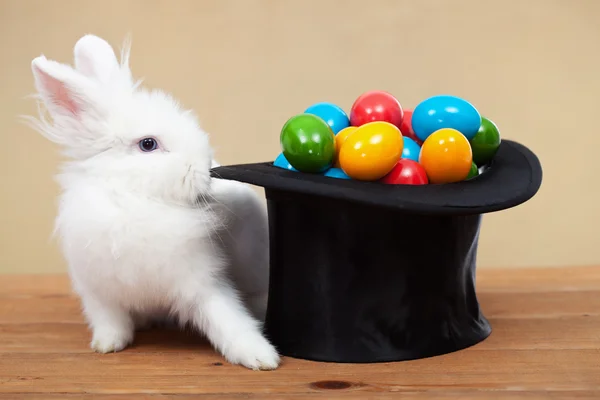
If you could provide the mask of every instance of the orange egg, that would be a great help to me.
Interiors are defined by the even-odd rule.
[[[354,126],[348,126],[337,133],[335,137],[335,148],[334,167],[340,168],[339,157],[339,153],[342,145],[349,135],[355,131],[358,128]]]
[[[403,140],[402,135],[398,127],[390,123],[382,121],[374,121],[363,125],[359,127],[343,141],[339,154],[339,160],[340,166],[345,173],[352,178],[357,180],[370,181],[378,180],[390,172],[401,157],[403,148]]]
[[[428,176],[429,182],[433,184],[446,183],[450,183],[462,181],[468,176],[472,163],[472,150],[469,142],[465,136],[457,130],[449,128],[444,128],[436,131],[429,136],[422,145],[419,159],[419,163],[423,166]]]

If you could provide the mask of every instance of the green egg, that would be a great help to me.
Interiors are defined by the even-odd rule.
[[[322,119],[316,115],[308,114],[299,114],[289,119],[284,125],[281,131],[280,138],[280,142],[283,154],[290,164],[299,171],[310,173],[321,173],[327,170],[333,164],[335,152],[335,136],[333,131],[329,125]]]
[[[479,175],[479,173],[477,165],[476,165],[473,161],[469,172],[465,180],[468,180],[473,178]]]
[[[470,141],[473,155],[473,161],[479,166],[489,163],[494,157],[500,145],[501,141],[499,130],[494,122],[484,117],[482,117],[481,125],[478,131]]]

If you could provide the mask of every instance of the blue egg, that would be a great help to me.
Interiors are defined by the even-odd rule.
[[[286,158],[283,153],[280,153],[273,163],[274,166],[277,167],[297,172],[297,171],[289,162]]]
[[[401,158],[410,159],[414,161],[419,162],[419,158],[421,147],[412,139],[408,137],[404,136],[403,139],[403,150]]]
[[[320,102],[312,105],[305,110],[304,113],[316,115],[324,120],[331,128],[336,136],[339,131],[351,125],[350,124],[349,118],[342,108],[334,104],[326,102]]]
[[[325,176],[333,178],[342,179],[351,179],[342,169],[338,168],[332,167],[325,172],[324,175]]]
[[[413,110],[412,119],[412,126],[416,135],[420,140],[425,141],[429,135],[438,130],[444,128],[451,128],[459,131],[470,141],[478,131],[481,125],[481,116],[478,110],[474,106],[464,99],[455,96],[447,95],[437,95],[429,98],[423,101]]]

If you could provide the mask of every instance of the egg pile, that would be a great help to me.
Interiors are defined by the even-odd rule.
[[[320,174],[328,177],[364,181],[375,181],[387,184],[410,184],[414,185],[452,183],[471,179],[477,176],[481,168],[492,161],[500,145],[500,133],[495,123],[482,115],[470,102],[456,96],[440,95],[428,98],[420,103],[412,110],[405,110],[393,95],[384,91],[371,91],[363,94],[354,101],[349,114],[336,104],[325,102],[313,104],[302,113],[293,116],[283,125],[280,135],[281,152],[274,162],[274,166],[297,172]]]

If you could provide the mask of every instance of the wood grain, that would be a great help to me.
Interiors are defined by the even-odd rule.
[[[366,393],[362,391],[346,391],[336,392],[332,390],[320,392],[302,393],[288,393],[282,394],[270,393],[267,398],[278,400],[300,400],[323,399],[331,400],[342,399],[362,400],[393,399],[425,400],[429,399],[456,400],[508,400],[523,399],[527,400],[582,399],[598,400],[598,395],[597,391],[561,391],[557,392],[541,391],[492,391],[461,389],[450,389],[445,391],[414,390],[398,392],[375,392]],[[140,394],[126,393],[128,394],[93,394],[93,399],[103,400],[174,399],[228,399],[232,400],[251,399],[264,399],[266,395],[254,393],[222,394],[171,394],[152,394],[148,393]],[[69,393],[51,394],[18,393],[9,395],[11,399],[37,400],[74,399],[87,398],[87,395]],[[4,397],[0,393],[0,398]]]
[[[524,319],[490,318],[493,329],[492,336],[471,349],[476,350],[560,349],[597,349],[600,341],[600,317],[562,317],[564,318]],[[0,354],[17,353],[88,353],[89,332],[83,324],[77,324],[52,322],[44,323],[0,324]],[[151,330],[137,333],[134,345],[127,350],[131,352],[163,352],[198,351],[207,346],[205,339],[195,332],[183,332],[176,330]]]
[[[256,372],[227,364],[198,333],[173,330],[138,331],[134,345],[121,353],[103,355],[92,353],[89,349],[90,334],[80,314],[79,301],[73,296],[66,276],[3,276],[0,281],[0,399],[72,399],[92,396],[99,399],[192,398],[201,393],[203,398],[244,399],[334,399],[339,398],[362,399],[394,398],[413,399],[600,399],[600,267],[522,270],[480,270],[478,278],[478,290],[482,308],[492,324],[493,333],[487,340],[466,350],[427,359],[404,362],[360,365],[350,364],[317,363],[287,358],[278,371]]]
[[[578,267],[558,268],[538,268],[506,269],[502,268],[494,269],[479,269],[477,275],[477,282],[479,287],[488,292],[494,291],[507,292],[515,292],[524,291],[528,293],[542,291],[572,291],[591,290],[595,291],[600,290],[600,269],[596,266],[576,266]]]
[[[553,291],[529,293],[525,292],[501,292],[480,290],[479,300],[486,316],[493,318],[537,318],[581,315],[596,316],[600,315],[600,287],[598,290],[564,291]],[[0,323],[6,324],[13,323],[48,323],[52,322],[71,323],[77,323],[82,322],[79,302],[71,293],[41,294],[30,293],[22,294],[4,294],[0,293]]]

